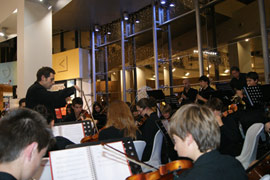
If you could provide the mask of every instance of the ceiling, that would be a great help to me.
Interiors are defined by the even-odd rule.
[[[60,11],[53,15],[53,28],[54,32],[60,30],[89,30],[91,25],[97,24],[102,25],[110,23],[116,20],[121,18],[122,13],[126,11],[131,14],[151,4],[151,0],[73,0],[66,6]]]

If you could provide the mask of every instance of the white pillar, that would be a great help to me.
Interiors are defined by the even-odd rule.
[[[169,88],[170,84],[170,81],[169,68],[167,65],[166,68],[163,68],[164,76],[164,86],[168,86]],[[170,89],[168,88],[169,89],[165,89],[164,92],[165,95],[170,95]]]
[[[237,42],[238,55],[239,59],[239,68],[241,72],[247,73],[251,71],[252,70],[251,66],[251,62],[250,47],[250,43],[245,41],[239,41],[241,42]]]
[[[141,70],[143,69],[137,67],[136,69],[137,71],[137,88],[139,89],[145,86],[146,86],[146,75],[144,71],[145,70]]]
[[[44,66],[52,67],[52,12],[43,6],[39,3],[20,0],[18,3],[17,28],[17,32],[18,36],[17,40],[18,58],[17,63],[18,97],[21,98],[26,96],[26,92],[30,85],[36,81],[36,73],[38,69]]]

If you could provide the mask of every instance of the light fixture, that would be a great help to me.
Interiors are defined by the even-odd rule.
[[[180,57],[177,57],[178,60],[180,60]]]
[[[2,32],[0,32],[0,36],[4,37],[6,35]]]
[[[166,0],[162,0],[159,2],[163,5],[166,4]]]
[[[191,74],[188,72],[184,74],[186,75],[184,76],[189,76]]]
[[[207,78],[208,77],[211,75],[207,74]]]
[[[245,42],[248,42],[249,40],[250,39],[245,39]]]
[[[153,79],[154,78],[157,76],[153,75]]]
[[[210,68],[213,66],[209,65],[209,69]]]
[[[137,24],[141,23],[140,22],[139,19],[136,19],[135,22]]]
[[[38,0],[41,2],[43,2],[43,0]]]
[[[99,25],[95,25],[94,28],[95,31],[98,32],[99,32],[100,28]]]
[[[124,20],[126,20],[126,22],[129,18],[129,16],[127,12],[124,12],[123,15]]]
[[[49,5],[48,8],[49,11],[52,7],[52,5]]]
[[[13,14],[17,13],[18,9],[15,9],[13,12]]]
[[[107,34],[110,35],[112,33],[109,31],[107,31]]]
[[[231,70],[227,69],[223,72],[225,73],[229,73],[229,71]]]
[[[171,7],[175,7],[175,3],[171,2],[169,6]]]
[[[173,68],[172,71],[173,72],[177,69]]]

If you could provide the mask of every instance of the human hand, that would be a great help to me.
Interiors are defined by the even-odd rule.
[[[76,85],[74,85],[74,87],[77,91],[81,92],[81,89]]]

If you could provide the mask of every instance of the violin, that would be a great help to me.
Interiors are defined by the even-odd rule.
[[[77,120],[77,121],[86,120],[91,120],[92,119],[90,114],[85,110],[82,110],[78,119]]]
[[[136,174],[128,177],[126,180],[155,180],[162,179],[166,180],[173,179],[174,175],[173,173],[175,172],[179,175],[180,174],[185,170],[191,168],[192,168],[193,165],[191,161],[189,160],[177,160],[167,163],[166,165],[160,166],[161,167],[157,170],[152,172],[146,173]]]
[[[162,179],[166,180],[173,179],[174,175],[173,173],[175,172],[178,174],[180,174],[185,170],[192,167],[193,165],[191,161],[189,160],[178,160],[170,162],[165,165],[161,166],[160,168],[156,168],[143,162],[141,162],[138,160],[128,156],[128,155],[118,150],[107,144],[103,143],[101,144],[107,149],[106,147],[107,147],[111,148],[107,150],[115,150],[114,151],[119,153],[125,155],[128,160],[139,165],[146,167],[151,170],[153,170],[153,172],[143,173],[133,175],[126,178],[126,180],[155,180]]]
[[[140,117],[138,122],[137,120],[137,127],[141,127],[146,121],[148,119],[148,115],[146,115],[143,117],[140,116],[141,118]]]
[[[82,138],[80,142],[82,143],[93,142],[97,142],[98,140],[100,131],[101,131],[106,128],[104,127],[100,129],[96,134],[88,136],[86,136],[83,138]]]
[[[237,111],[238,109],[238,108],[237,104],[232,104],[228,106],[228,110],[226,110],[226,111],[222,113],[222,117],[226,117],[230,114],[231,114]]]

